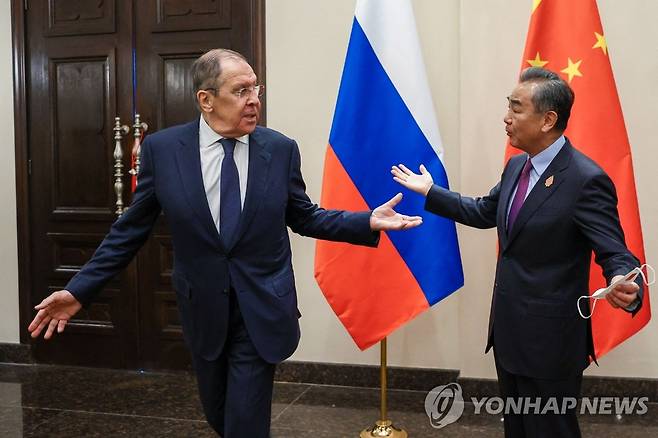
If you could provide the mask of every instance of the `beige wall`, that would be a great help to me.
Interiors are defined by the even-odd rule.
[[[466,194],[479,195],[486,193],[497,181],[500,175],[505,138],[502,120],[506,105],[505,97],[515,84],[529,19],[531,0],[413,0],[414,7],[440,128],[446,150],[445,158],[452,187]],[[267,52],[268,124],[297,139],[302,150],[304,175],[312,198],[319,200],[323,160],[354,10],[355,0],[312,2],[302,0],[268,0],[267,5]],[[389,361],[392,365],[460,369],[465,376],[495,377],[492,357],[483,353],[494,269],[496,243],[494,230],[481,231],[458,226],[466,279],[464,288],[392,335],[389,341]],[[635,171],[648,260],[658,266],[658,243],[654,234],[658,222],[657,187],[650,172],[658,162],[658,153],[651,143],[658,112],[658,55],[657,50],[658,32],[652,18],[658,14],[658,3],[650,0],[598,1],[634,155]],[[293,359],[326,362],[378,364],[378,348],[361,352],[355,347],[322,296],[313,278],[313,240],[293,236],[293,248],[302,317],[302,342]],[[591,374],[658,378],[658,322],[654,319],[646,329],[600,361],[600,367],[587,370]]]
[[[18,278],[17,247],[15,164],[13,102],[12,57],[10,1],[0,2],[0,100],[1,104],[0,117],[0,132],[2,133],[0,145],[0,198],[2,205],[0,212],[0,278],[2,286],[0,288],[0,342],[19,343]]]

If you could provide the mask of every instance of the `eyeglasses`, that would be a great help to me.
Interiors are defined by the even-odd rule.
[[[234,94],[238,99],[242,99],[246,98],[251,95],[255,92],[259,98],[264,94],[265,89],[265,85],[256,85],[251,87],[244,87],[240,89],[235,91],[231,91],[231,94]],[[213,91],[213,94],[219,92],[219,88],[206,88],[202,91]]]

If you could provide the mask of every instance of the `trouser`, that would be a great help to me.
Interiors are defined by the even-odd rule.
[[[267,362],[260,357],[254,346],[248,333],[234,292],[230,292],[229,328],[225,346],[219,357],[213,361],[208,361],[197,355],[193,357],[200,397],[208,423],[222,438],[270,438],[271,405],[275,365]]]
[[[528,414],[510,412],[504,415],[505,438],[580,438],[581,434],[578,423],[576,407],[568,409],[562,414],[563,398],[568,397],[579,400],[582,381],[582,373],[564,380],[542,379],[532,378],[513,374],[508,371],[496,359],[496,368],[501,396],[505,401],[508,397],[517,400],[521,398],[533,401],[540,399],[539,413],[546,408],[547,414],[537,414],[535,409],[531,409]],[[547,405],[551,397],[555,398],[555,405]],[[554,413],[556,406],[560,409],[559,414]]]

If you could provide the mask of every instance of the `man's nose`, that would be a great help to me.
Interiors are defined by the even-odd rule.
[[[259,98],[256,92],[254,91],[248,93],[247,101],[247,105],[259,103]]]

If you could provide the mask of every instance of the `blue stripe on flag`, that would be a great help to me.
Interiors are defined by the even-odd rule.
[[[436,184],[448,188],[447,176],[442,164],[384,70],[356,18],[353,25],[330,136],[330,143],[343,166],[368,204],[372,208],[385,202],[398,192],[404,189],[392,180],[389,168],[394,164],[402,163],[416,171],[422,162],[432,175]],[[424,212],[424,198],[414,193],[407,192],[397,209],[408,215],[423,215],[423,226],[407,231],[387,233],[423,290],[431,306],[463,285],[463,274],[454,221]]]

